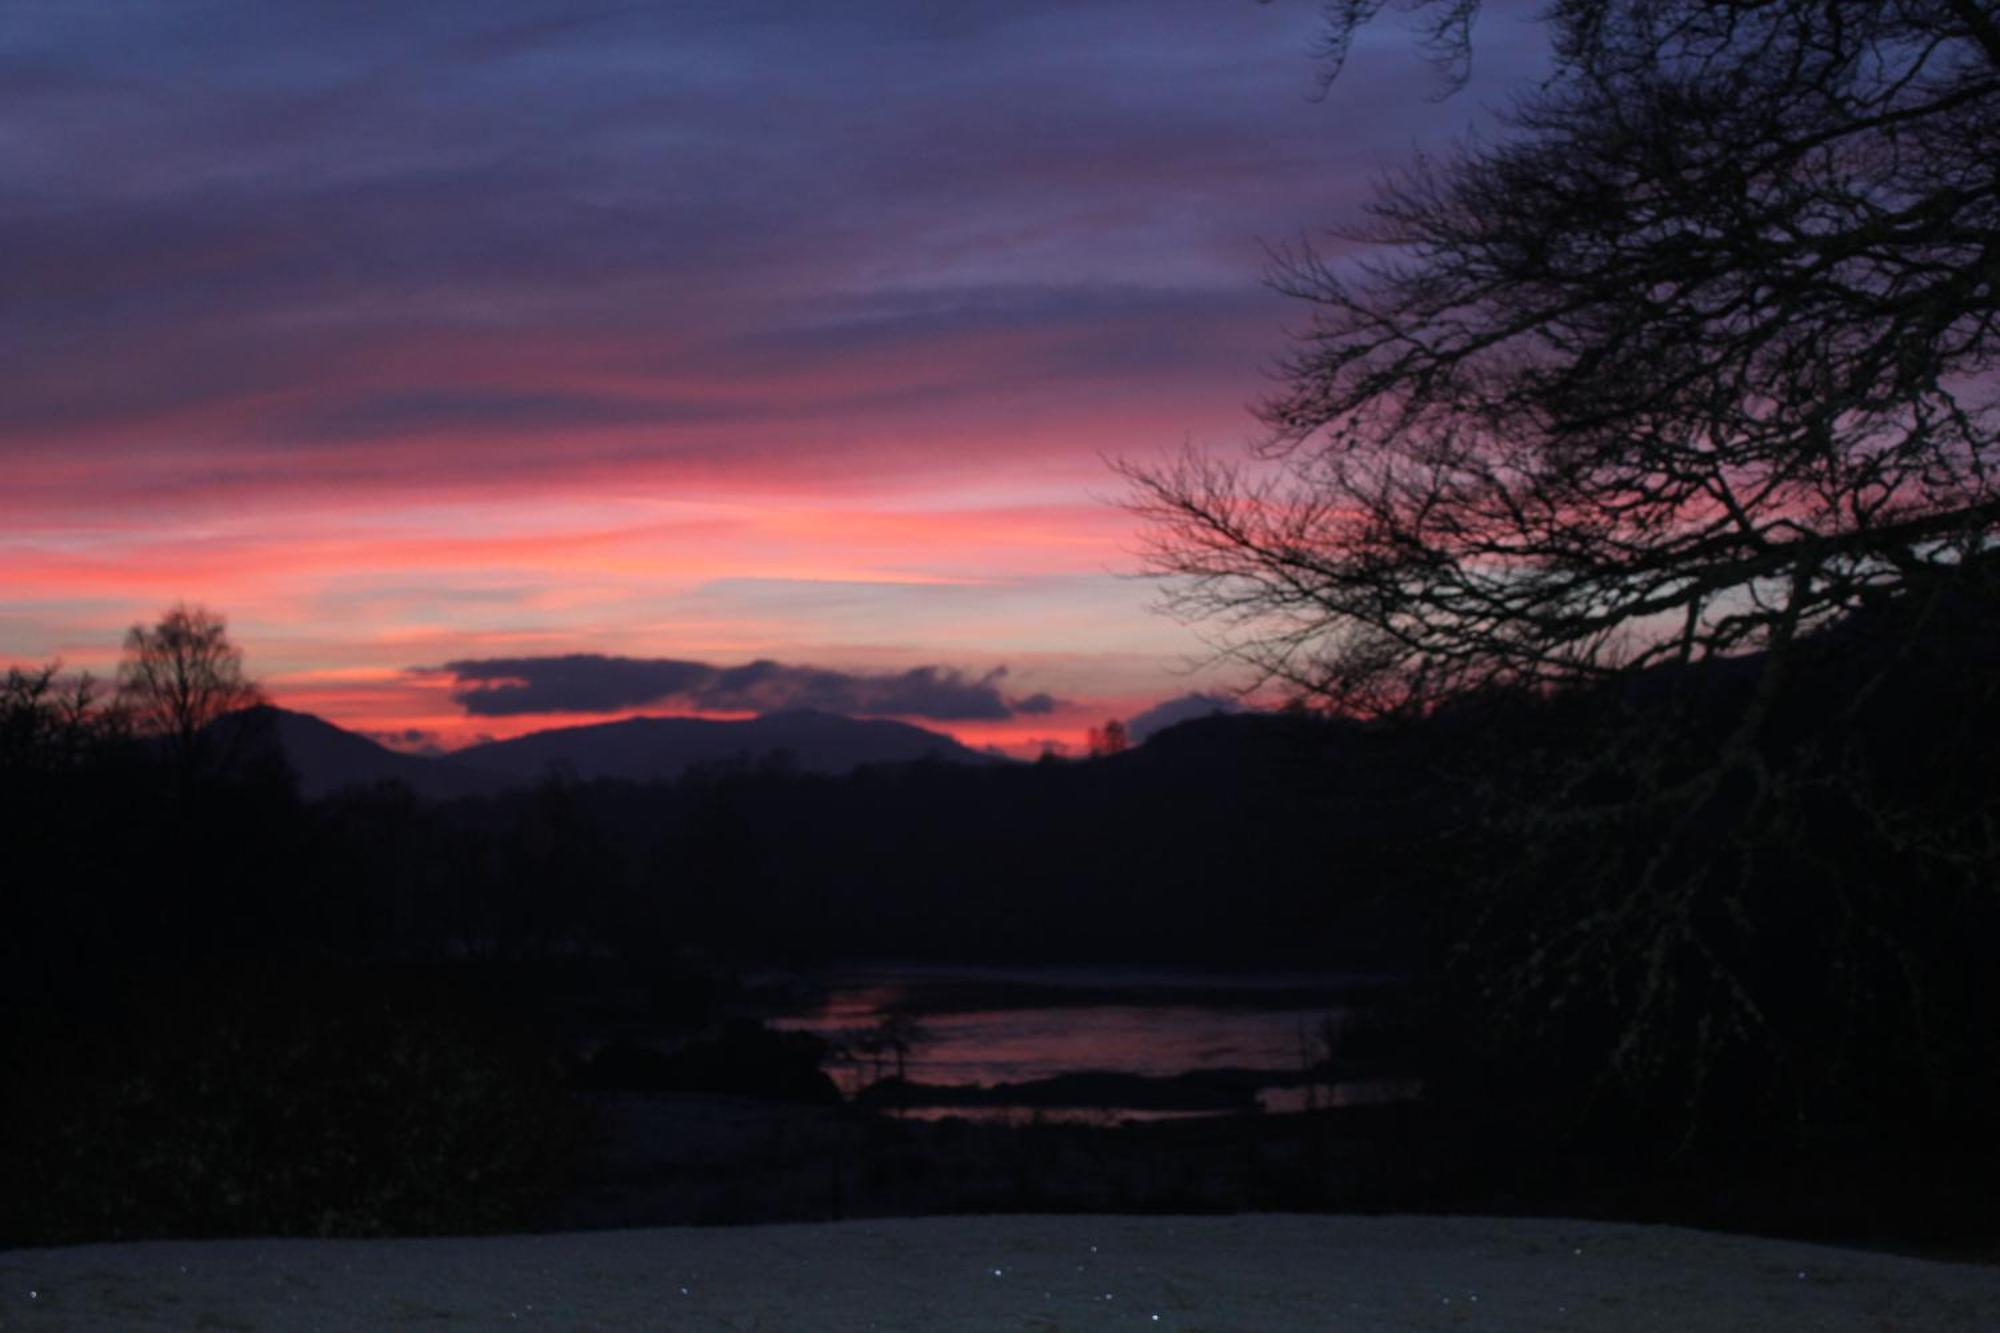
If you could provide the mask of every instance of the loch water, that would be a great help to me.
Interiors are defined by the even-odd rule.
[[[1198,971],[1104,968],[965,967],[877,964],[836,968],[816,977],[812,1000],[772,1025],[819,1034],[845,1055],[829,1066],[845,1092],[897,1071],[894,1052],[865,1049],[890,1015],[914,1025],[902,1063],[908,1081],[931,1087],[989,1089],[1077,1075],[1136,1075],[1155,1080],[1216,1071],[1248,1071],[1260,1109],[1274,1112],[1410,1096],[1410,1080],[1379,1077],[1306,1080],[1305,1073],[1340,1057],[1341,1032],[1392,979],[1351,973]],[[1036,1109],[1046,1119],[1128,1119],[1199,1113],[1185,1110],[1108,1105]],[[974,1108],[913,1107],[904,1114],[1014,1118],[1025,1108],[1005,1103]]]

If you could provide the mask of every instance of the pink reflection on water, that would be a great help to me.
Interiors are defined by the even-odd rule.
[[[1002,1010],[936,1015],[922,1020],[933,1040],[918,1047],[910,1057],[911,1077],[946,1085],[1015,1082],[1086,1070],[1168,1077],[1189,1070],[1225,1067],[1295,1068],[1300,1065],[1300,1033],[1311,1034],[1327,1015],[1317,1011],[1242,1012],[1183,1006],[1094,1005],[1090,1006]]]
[[[1120,1003],[1118,977],[1095,979],[1104,999],[1072,1004],[1036,1003],[1031,982],[1007,999],[995,998],[991,1006],[934,1012],[939,974],[903,978],[859,977],[833,983],[824,1003],[812,1013],[778,1020],[774,1026],[812,1032],[849,1049],[886,1015],[912,1009],[923,1034],[904,1055],[906,1074],[914,1082],[942,1086],[993,1086],[1090,1071],[1168,1078],[1185,1072],[1226,1068],[1297,1072],[1326,1056],[1321,1033],[1347,1016],[1338,1005],[1267,1007],[1240,1003]],[[1288,1110],[1404,1099],[1418,1091],[1412,1081],[1380,1079],[1308,1090],[1267,1088],[1260,1097],[1267,1110]],[[1195,1113],[1172,1111],[1096,1111],[1068,1109],[1041,1112],[1041,1119],[1157,1119]],[[851,1090],[895,1068],[894,1056],[858,1057],[841,1080]],[[906,1110],[920,1118],[970,1114],[976,1118],[1015,1119],[1032,1114],[1016,1108],[960,1108]],[[1231,990],[1241,991],[1241,979],[1228,979]]]

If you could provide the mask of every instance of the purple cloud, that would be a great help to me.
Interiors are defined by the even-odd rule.
[[[411,668],[422,674],[448,674],[454,681],[452,697],[469,715],[488,716],[551,713],[607,714],[641,706],[678,706],[704,712],[771,712],[804,708],[849,715],[919,717],[939,721],[997,720],[1023,714],[1046,714],[1062,705],[1046,692],[1015,699],[1001,693],[1004,667],[976,676],[940,666],[922,666],[898,673],[854,673],[761,660],[729,667],[688,660],[575,654],[556,656],[456,660],[435,668]]]

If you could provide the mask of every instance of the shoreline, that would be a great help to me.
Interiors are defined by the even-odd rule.
[[[1989,1206],[1999,1169],[1990,1152],[1973,1157],[1946,1144],[1846,1145],[1803,1157],[1643,1163],[1584,1152],[1510,1152],[1481,1126],[1448,1123],[1424,1103],[1090,1124],[1059,1120],[902,1119],[847,1106],[806,1107],[743,1098],[620,1094],[596,1098],[602,1145],[548,1221],[553,1227],[590,1229],[693,1224],[729,1225],[964,1214],[1381,1214],[1562,1216],[1644,1224],[1671,1224],[1900,1253],[2000,1257],[2000,1235]]]

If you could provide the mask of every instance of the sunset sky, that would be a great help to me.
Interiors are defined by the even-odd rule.
[[[1268,367],[1304,314],[1261,286],[1267,250],[1354,219],[1374,174],[1477,124],[1538,66],[1541,35],[1526,7],[1500,5],[1482,20],[1474,83],[1449,100],[1403,28],[1372,30],[1327,99],[1313,100],[1319,4],[1241,0],[888,0],[595,4],[341,0],[15,0],[0,14],[0,661],[111,669],[123,630],[184,598],[221,611],[274,702],[418,746],[645,711],[736,715],[800,702],[897,717],[1026,752],[1187,691],[1228,686],[1227,671],[1186,672],[1203,647],[1195,632],[1152,612],[1109,459],[1245,441]]]

